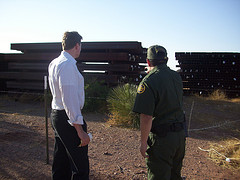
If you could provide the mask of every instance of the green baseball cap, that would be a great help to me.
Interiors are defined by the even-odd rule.
[[[152,45],[154,46],[150,46],[147,51],[147,59],[152,60],[167,60],[167,52],[165,48],[161,46],[157,45]]]

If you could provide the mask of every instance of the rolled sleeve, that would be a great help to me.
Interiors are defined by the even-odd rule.
[[[74,120],[68,120],[68,121],[73,127],[73,124],[78,124],[83,125],[84,124],[83,117],[84,116],[81,115],[77,116],[78,117]]]
[[[69,85],[67,86],[63,86],[62,88],[64,92],[62,96],[63,98],[63,103],[65,111],[68,116],[69,120],[68,122],[72,125],[73,124],[84,124],[83,119],[82,113],[81,112],[81,108],[80,101],[77,97],[77,87],[76,89],[75,85]]]

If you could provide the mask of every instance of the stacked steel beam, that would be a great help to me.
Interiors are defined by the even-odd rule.
[[[102,80],[109,85],[116,85],[122,82],[138,83],[144,76],[146,74],[144,70],[145,66],[140,65],[139,63],[144,63],[146,58],[146,49],[142,47],[140,42],[133,41],[129,42],[83,42],[80,57],[76,59],[78,68],[86,79]],[[13,89],[26,90],[43,90],[43,77],[48,73],[47,71],[48,65],[52,59],[56,58],[61,53],[61,43],[21,43],[19,44],[11,44],[11,49],[21,51],[21,54],[1,54],[0,59],[0,63],[5,66],[0,71],[0,80],[2,85],[0,90],[9,90]]]
[[[183,80],[184,92],[189,94],[190,93],[196,93],[203,94],[210,93],[218,89],[225,91],[227,95],[232,96],[240,96],[240,53],[228,53],[220,52],[222,53],[214,52],[210,53],[204,52],[176,52],[175,55],[177,61],[178,61],[180,69],[180,74]]]

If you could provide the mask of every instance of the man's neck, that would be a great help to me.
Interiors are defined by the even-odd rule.
[[[71,49],[69,50],[63,50],[68,53],[75,59],[76,58],[75,55],[74,51]]]

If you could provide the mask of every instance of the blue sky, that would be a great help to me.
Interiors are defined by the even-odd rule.
[[[0,24],[1,28],[0,39],[0,53],[15,52],[10,50],[10,43],[17,43],[54,42],[60,42],[64,32],[74,30],[79,32],[83,37],[83,41],[137,41],[142,42],[142,46],[146,48],[152,45],[158,44],[163,46],[168,50],[169,60],[168,64],[172,69],[176,69],[175,52],[240,52],[240,0],[89,0],[65,0],[0,0]]]

